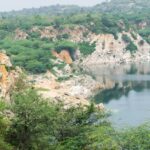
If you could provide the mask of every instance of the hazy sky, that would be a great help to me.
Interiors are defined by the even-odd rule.
[[[105,0],[0,0],[0,11],[6,11],[15,10],[19,10],[23,8],[30,8],[34,7],[47,6],[57,4],[77,4],[81,6],[91,6],[99,3]]]

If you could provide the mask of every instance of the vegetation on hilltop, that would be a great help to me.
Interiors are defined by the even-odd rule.
[[[61,16],[57,17],[57,16],[51,18],[46,16],[39,16],[21,17],[7,18],[1,19],[0,26],[0,49],[2,50],[4,49],[11,58],[14,65],[17,66],[17,65],[22,67],[26,70],[32,73],[41,73],[46,72],[47,69],[51,69],[56,65],[51,62],[53,58],[50,51],[53,50],[57,50],[58,53],[63,49],[67,49],[70,53],[74,60],[74,53],[77,48],[81,48],[81,52],[85,55],[91,54],[95,49],[95,44],[90,45],[88,42],[76,43],[69,41],[69,34],[64,34],[56,37],[56,39],[50,38],[41,38],[40,32],[36,31],[32,31],[32,27],[38,27],[39,29],[43,29],[48,26],[52,26],[60,32],[66,28],[66,26],[70,26],[71,29],[73,26],[83,26],[88,29],[88,30],[97,34],[102,33],[110,33],[114,35],[117,40],[117,34],[122,30],[117,23],[118,22],[118,18],[108,15],[102,16],[98,14],[87,14],[83,13],[83,14],[78,15]],[[27,39],[17,40],[19,39],[14,39],[17,29],[21,30],[27,34]],[[85,33],[84,36],[85,36],[89,33]]]
[[[0,26],[0,49],[3,50],[4,49],[10,55],[14,65],[18,65],[22,67],[26,70],[32,73],[43,73],[48,69],[52,69],[55,64],[51,61],[53,58],[50,52],[51,50],[56,49],[59,53],[62,49],[67,48],[72,56],[75,50],[79,48],[83,55],[88,55],[92,53],[95,49],[95,44],[92,45],[85,41],[77,43],[70,41],[70,34],[61,34],[55,38],[41,38],[40,32],[36,31],[32,31],[33,27],[37,27],[40,29],[51,26],[55,29],[60,33],[68,27],[72,29],[76,26],[80,26],[84,27],[89,30],[83,34],[86,39],[89,31],[96,34],[106,33],[113,34],[116,40],[118,39],[118,33],[125,31],[133,31],[140,34],[143,38],[145,40],[150,44],[150,35],[149,28],[150,30],[149,11],[149,1],[145,0],[144,1],[140,0],[136,1],[126,0],[122,1],[116,0],[111,0],[113,1],[103,3],[99,5],[92,7],[87,8],[83,7],[73,6],[53,6],[45,8],[35,9],[28,9],[21,11],[17,12],[1,13]],[[14,39],[16,29],[20,29],[29,35],[26,40],[18,40]],[[127,50],[129,50],[134,53],[137,49],[136,45],[128,38],[124,36],[123,40],[128,43]],[[132,34],[134,39],[136,39],[136,34]],[[141,41],[140,44],[144,43],[144,41]],[[117,15],[114,14],[117,13]]]

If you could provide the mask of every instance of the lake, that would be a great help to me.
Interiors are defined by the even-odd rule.
[[[88,73],[89,73],[98,81],[104,84],[106,87],[104,90],[100,90],[94,97],[94,99],[96,103],[104,103],[105,107],[109,110],[111,110],[112,116],[108,119],[110,119],[114,126],[121,127],[133,127],[138,126],[149,121],[150,121],[150,63],[139,63],[135,64],[131,63],[133,64],[123,64],[115,65],[117,64],[105,65],[96,65],[90,66],[90,69],[88,69]]]

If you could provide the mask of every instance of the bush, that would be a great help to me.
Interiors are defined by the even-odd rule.
[[[40,32],[30,32],[28,33],[31,38],[40,38],[41,35]]]
[[[83,43],[79,43],[79,48],[81,53],[86,56],[89,55],[94,52],[96,47],[95,43],[91,44],[87,42],[81,42]]]
[[[132,41],[127,45],[126,50],[131,51],[129,52],[133,53],[137,51],[137,47]]]
[[[54,48],[54,44],[52,43],[45,43],[47,44],[42,44],[41,47],[41,49],[46,50],[53,50]]]
[[[113,127],[105,125],[106,126],[100,126],[97,128],[95,128],[94,132],[92,132],[88,135],[91,143],[89,145],[89,149],[93,149],[110,150],[121,150],[119,149],[128,150],[146,150],[150,149],[150,143],[149,145],[150,139],[149,137],[150,133],[150,126],[146,125],[131,129],[127,129],[122,131],[115,131]]]
[[[6,136],[6,131],[8,127],[8,120],[7,120],[5,115],[4,117],[4,110],[6,110],[6,107],[5,102],[4,104],[1,100],[0,102],[0,149],[3,150],[12,150],[12,148],[6,141],[5,134]]]
[[[45,65],[45,64],[42,63],[36,60],[32,60],[30,61],[29,61],[27,65],[26,64],[25,69],[31,72],[36,74],[39,73],[43,73],[47,71],[47,69]]]
[[[111,18],[110,18],[107,16],[103,16],[101,20],[104,26],[105,25],[107,27],[112,27],[116,26],[116,22]]]
[[[149,27],[147,28],[146,28],[142,30],[139,31],[139,34],[149,43],[150,43],[150,39],[149,34],[150,36],[150,31]]]
[[[137,40],[137,35],[135,33],[131,32],[131,36],[132,36],[134,40]]]
[[[69,39],[69,34],[63,34],[61,35],[57,35],[56,39],[57,37],[57,40],[62,40]]]
[[[52,68],[53,67],[53,63],[50,59],[54,58],[53,57],[50,51],[54,47],[53,43],[48,43],[43,41],[43,42],[39,40],[32,40],[34,41],[28,40],[23,40],[15,41],[11,40],[4,39],[6,40],[1,41],[1,48],[6,50],[7,54],[11,57],[12,62],[14,66],[18,66],[22,67],[28,71],[32,73],[43,73]]]
[[[128,35],[124,34],[122,36],[122,40],[126,43],[130,43],[131,41],[130,37]]]
[[[150,126],[148,125],[142,125],[144,126],[139,126],[141,127],[126,130],[120,134],[120,137],[122,149],[135,150],[146,150],[150,149]]]
[[[0,30],[0,40],[2,40],[6,37],[8,36],[9,32],[2,30]]]
[[[145,42],[144,40],[140,40],[140,42],[138,44],[141,46],[143,46]]]
[[[69,34],[63,34],[62,37],[62,39],[68,39],[69,38]]]

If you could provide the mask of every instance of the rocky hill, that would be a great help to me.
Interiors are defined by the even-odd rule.
[[[130,62],[149,61],[150,59],[150,46],[140,35],[136,34],[136,39],[134,39],[134,38],[130,32],[123,32],[119,34],[118,35],[118,39],[116,40],[113,35],[109,34],[102,34],[94,36],[93,35],[92,42],[96,42],[96,50],[83,61],[84,63],[84,65],[94,64],[111,63],[123,63]],[[129,41],[126,41],[126,39],[129,39]]]
[[[95,44],[95,46],[89,55],[85,56],[83,55],[81,47],[78,47],[78,50],[75,51],[74,55],[76,55],[75,60],[83,60],[83,64],[86,65],[93,64],[110,63],[115,62],[122,63],[136,61],[149,61],[150,57],[150,46],[148,42],[142,37],[132,29],[127,32],[123,31],[117,34],[117,40],[113,34],[96,34],[92,32],[87,28],[83,26],[78,26],[78,25],[73,28],[67,27],[61,30],[57,29],[51,26],[46,27],[42,29],[35,27],[31,29],[29,34],[33,33],[34,32],[38,32],[41,39],[44,38],[52,39],[54,41],[59,39],[56,38],[61,37],[65,36],[63,35],[68,35],[70,41],[74,43],[82,43],[86,42],[90,45]],[[63,50],[59,53],[54,49],[52,52],[53,55],[58,58],[65,61],[68,64],[72,64],[73,62],[71,55],[71,53],[69,53],[67,49],[61,49]],[[29,35],[18,28],[15,33],[15,39],[22,40],[26,39]],[[86,36],[84,35],[86,32]]]

